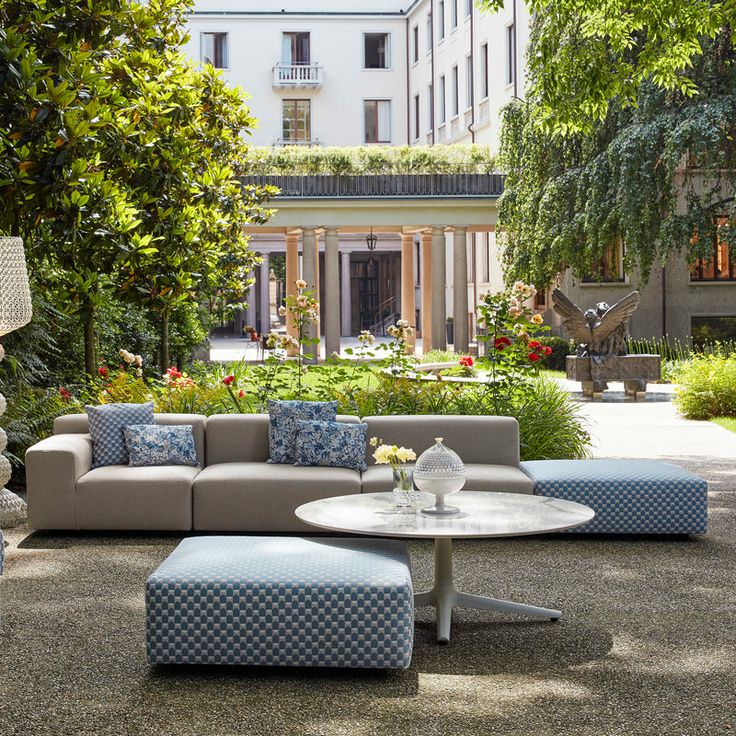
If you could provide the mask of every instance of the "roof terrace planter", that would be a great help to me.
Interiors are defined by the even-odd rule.
[[[242,178],[243,185],[259,185],[270,184],[280,189],[279,199],[316,198],[475,198],[483,197],[498,198],[503,192],[504,175],[500,174],[393,174],[383,175],[336,176],[332,175],[299,175],[246,176]]]

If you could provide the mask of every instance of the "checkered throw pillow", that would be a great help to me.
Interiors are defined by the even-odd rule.
[[[88,417],[89,429],[93,444],[93,457],[92,468],[110,465],[128,464],[129,457],[123,430],[128,425],[154,424],[154,406],[152,401],[144,404],[128,404],[124,403],[85,407]]]

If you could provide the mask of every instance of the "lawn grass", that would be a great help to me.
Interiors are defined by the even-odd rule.
[[[540,371],[540,375],[549,378],[553,378],[566,379],[566,372],[561,370],[542,369]]]
[[[711,421],[728,430],[732,432],[736,433],[736,417],[714,417]]]

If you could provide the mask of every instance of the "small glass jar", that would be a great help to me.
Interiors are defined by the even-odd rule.
[[[392,467],[393,479],[393,488],[394,502],[397,508],[407,509],[412,508],[416,500],[417,496],[413,483],[413,466],[402,464]]]

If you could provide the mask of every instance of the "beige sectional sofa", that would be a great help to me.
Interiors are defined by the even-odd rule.
[[[391,490],[391,468],[374,465],[367,447],[367,469],[364,473],[342,468],[269,464],[268,415],[215,415],[159,414],[154,418],[158,424],[191,424],[201,468],[178,466],[148,467],[108,466],[91,470],[92,446],[85,414],[57,418],[53,435],[30,448],[26,455],[29,526],[35,529],[288,532],[315,531],[294,517],[295,508],[310,500],[354,493]],[[463,458],[467,468],[466,489],[533,493],[533,482],[519,467],[519,431],[516,419],[503,417],[460,416],[386,416],[362,418],[368,425],[367,435],[412,448],[419,454],[439,436]],[[338,421],[359,422],[358,416],[339,416]]]

